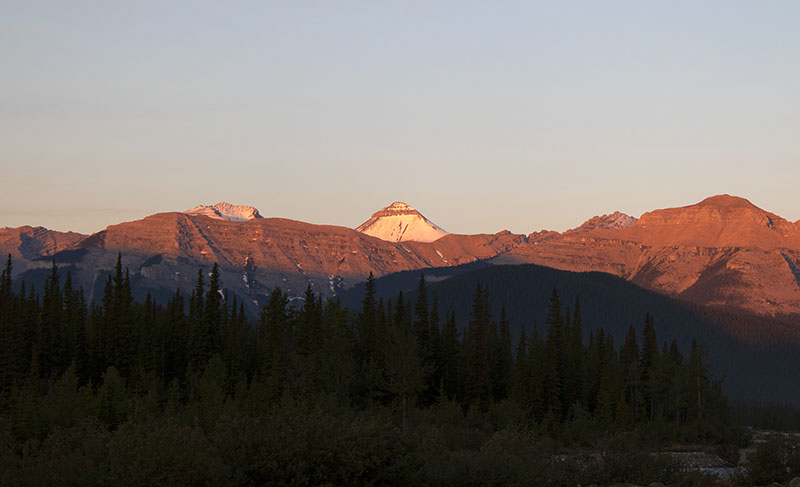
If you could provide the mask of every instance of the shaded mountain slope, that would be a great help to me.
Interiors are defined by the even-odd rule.
[[[717,375],[725,374],[725,391],[734,398],[800,402],[800,390],[795,385],[800,382],[800,339],[797,320],[770,319],[739,312],[722,311],[704,307],[693,306],[639,287],[620,278],[597,272],[580,273],[564,271],[534,265],[492,266],[474,264],[465,267],[427,271],[430,293],[439,297],[441,317],[449,309],[456,313],[457,322],[462,331],[468,322],[475,286],[479,283],[489,288],[493,317],[497,320],[501,306],[505,306],[515,342],[524,326],[529,335],[537,322],[540,334],[547,332],[544,324],[551,290],[556,286],[563,302],[572,307],[576,298],[580,299],[585,335],[599,327],[611,332],[618,347],[631,324],[636,328],[640,342],[645,313],[653,313],[660,342],[676,340],[686,355],[693,338],[705,343]],[[377,279],[378,296],[394,300],[401,289],[408,299],[413,300],[420,272],[408,271]],[[363,285],[359,285],[343,294],[342,301],[356,309],[363,294]]]

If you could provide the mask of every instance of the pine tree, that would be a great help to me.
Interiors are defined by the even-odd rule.
[[[561,313],[561,305],[557,290],[553,288],[549,304],[547,320],[548,329],[546,345],[545,394],[546,408],[548,412],[552,412],[556,419],[560,421],[564,417],[568,407],[564,402],[566,387],[565,381],[566,363],[564,340],[564,322]]]
[[[678,348],[677,342],[673,340],[670,346],[669,351],[665,356],[665,363],[666,375],[671,379],[667,391],[667,403],[665,409],[665,413],[674,423],[677,428],[687,421],[686,413],[691,399],[691,379],[688,368],[683,362],[683,357]]]
[[[214,354],[219,353],[221,346],[220,331],[224,314],[224,301],[220,284],[220,279],[218,266],[216,262],[212,268],[209,281],[209,286],[204,303],[201,335],[200,340],[201,341],[200,358],[201,363],[207,362]]]
[[[588,411],[596,415],[599,408],[598,400],[606,358],[605,351],[605,331],[601,328],[590,333],[589,342],[587,349],[587,390],[586,394]]]
[[[643,391],[643,397],[646,410],[646,417],[648,417],[650,422],[654,421],[656,412],[656,403],[658,398],[659,380],[657,368],[658,368],[659,355],[658,344],[652,316],[648,313],[645,318],[645,324],[643,334],[643,342],[641,354],[641,372]]]
[[[404,299],[404,296],[402,290],[398,292],[397,299],[395,303],[393,316],[392,320],[393,326],[398,327],[406,331],[410,331],[412,326],[410,313],[409,315]]]
[[[538,330],[538,326],[534,323],[533,331],[529,340],[529,356],[531,384],[528,394],[528,401],[530,410],[536,420],[541,421],[544,417],[546,413],[548,405],[548,398],[546,384],[547,378],[546,374],[549,366],[549,358],[547,355],[547,347]]]
[[[510,383],[512,371],[512,356],[510,332],[510,324],[506,317],[505,305],[501,307],[500,323],[492,323],[490,330],[490,356],[492,371],[491,371],[493,399],[496,401],[501,401],[509,396],[511,385]]]
[[[204,277],[202,269],[198,269],[198,273],[195,286],[189,300],[189,314],[188,319],[189,333],[188,362],[190,366],[196,369],[202,368],[208,357],[206,353],[206,347],[208,335],[206,331],[206,326],[208,322],[204,319]]]
[[[414,303],[414,308],[413,325],[420,351],[420,355],[424,362],[430,358],[430,337],[429,316],[427,290],[424,275],[421,271]]]
[[[468,403],[479,407],[483,410],[487,409],[492,396],[492,388],[490,374],[489,341],[489,326],[490,316],[488,304],[488,290],[484,290],[478,283],[473,303],[472,315],[464,342],[467,364],[466,393],[466,399]]]
[[[528,394],[531,386],[530,367],[528,355],[528,339],[526,335],[525,328],[523,327],[519,338],[514,365],[514,371],[512,392],[512,396],[516,402],[524,407],[527,403]]]
[[[608,334],[602,339],[603,347],[598,350],[602,357],[600,365],[598,394],[597,399],[597,411],[596,415],[599,419],[601,423],[607,427],[611,427],[617,419],[617,412],[620,412],[618,406],[620,399],[624,400],[624,390],[620,371],[619,362],[615,349],[612,335]]]
[[[396,326],[390,329],[388,347],[384,354],[386,362],[387,388],[390,393],[396,397],[401,414],[401,422],[403,431],[407,431],[407,422],[408,414],[415,405],[419,394],[423,390],[426,378],[431,371],[430,367],[426,367],[422,362],[415,334],[410,329]]]
[[[361,310],[357,317],[356,331],[359,344],[358,350],[360,355],[359,359],[363,362],[375,360],[377,351],[376,348],[377,339],[376,332],[376,286],[375,279],[371,271],[364,285],[365,294],[361,302]]]
[[[21,385],[24,369],[24,362],[23,355],[25,348],[21,314],[17,311],[22,308],[16,305],[12,287],[12,265],[11,256],[9,253],[5,267],[0,276],[0,411],[10,399],[11,390],[14,385]]]
[[[321,302],[308,284],[304,297],[304,304],[298,316],[297,361],[297,368],[300,374],[300,389],[303,397],[309,399],[315,391],[319,380],[320,372],[320,355],[322,343],[321,328],[321,321],[322,315]]]
[[[582,317],[579,300],[576,296],[575,306],[570,323],[569,332],[567,336],[567,367],[565,380],[569,391],[566,402],[570,409],[576,403],[584,406],[585,400],[583,392],[585,388],[584,383],[585,358],[586,352],[583,342]]]
[[[279,288],[274,288],[270,294],[268,303],[262,308],[259,321],[260,334],[263,338],[262,367],[262,373],[267,381],[268,395],[273,399],[279,397],[283,391],[287,381],[286,358],[288,351],[288,326],[289,318],[287,310],[288,296]]]
[[[451,400],[461,399],[462,384],[461,377],[461,346],[454,313],[448,313],[443,328],[441,336],[441,345],[439,351],[437,363],[439,372],[439,379],[440,395]]]
[[[66,367],[66,350],[64,346],[63,315],[63,301],[59,283],[59,273],[55,260],[53,260],[50,274],[46,280],[41,311],[39,338],[38,347],[41,372],[45,378],[59,377]]]
[[[626,402],[629,406],[629,413],[633,422],[638,421],[639,414],[641,407],[641,385],[640,352],[634,327],[631,325],[626,335],[624,343],[620,350],[620,364],[623,382],[625,389],[625,396]]]
[[[690,356],[687,364],[688,368],[691,387],[692,401],[692,410],[698,423],[702,423],[705,411],[704,404],[704,396],[708,393],[709,385],[710,368],[706,362],[707,353],[704,346],[693,339],[692,342]]]

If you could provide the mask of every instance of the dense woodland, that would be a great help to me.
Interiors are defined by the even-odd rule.
[[[474,291],[469,323],[457,324],[453,310],[440,310],[436,296],[430,296],[422,273],[413,303],[400,294],[393,300],[376,299],[375,281],[370,275],[359,311],[352,312],[332,299],[323,300],[309,288],[300,305],[293,306],[285,293],[275,288],[256,322],[247,321],[241,303],[226,301],[216,266],[207,274],[201,269],[190,297],[177,292],[167,303],[133,301],[128,274],[119,258],[100,302],[88,304],[82,290],[73,287],[69,270],[63,275],[54,263],[43,290],[12,284],[10,257],[0,280],[0,467],[8,481],[72,475],[83,483],[102,483],[115,475],[126,480],[159,470],[151,462],[165,461],[185,475],[192,464],[203,481],[246,485],[268,479],[277,483],[394,483],[399,477],[433,485],[463,480],[469,465],[487,462],[484,469],[499,482],[569,478],[547,459],[561,446],[593,444],[624,432],[640,440],[732,441],[738,438],[720,379],[713,378],[703,345],[696,342],[684,353],[675,342],[659,344],[653,318],[646,315],[642,337],[632,329],[620,345],[602,330],[593,330],[585,342],[579,301],[566,306],[553,288],[548,311],[542,330],[534,328],[512,341],[504,309],[492,310],[490,290],[479,285]],[[529,457],[511,473],[508,469],[521,454]],[[499,450],[504,458],[501,468],[490,455]],[[662,476],[677,471],[661,465],[655,471]],[[125,470],[130,462],[141,463],[140,472]],[[159,483],[157,477],[144,477],[143,484]],[[472,471],[472,481],[487,479]]]

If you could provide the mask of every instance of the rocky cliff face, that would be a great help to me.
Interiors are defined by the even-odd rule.
[[[23,226],[16,228],[0,227],[0,254],[3,258],[10,254],[15,267],[14,273],[22,271],[27,265],[28,261],[39,258],[51,256],[58,252],[69,248],[87,236],[78,233],[70,232],[59,232],[40,227]]]
[[[258,306],[273,287],[280,286],[294,296],[301,296],[307,285],[328,297],[365,279],[370,272],[378,276],[405,270],[459,265],[480,260],[503,264],[533,263],[570,271],[598,271],[617,275],[643,287],[700,304],[732,306],[765,315],[800,314],[800,226],[759,208],[743,198],[721,195],[684,207],[651,211],[638,219],[619,213],[592,218],[579,227],[565,232],[538,232],[525,236],[502,232],[492,235],[449,235],[406,204],[395,203],[378,212],[357,230],[335,226],[317,225],[277,218],[261,218],[257,211],[235,211],[223,205],[209,207],[231,219],[201,212],[156,214],[143,219],[112,226],[89,237],[37,228],[0,229],[0,250],[22,263],[17,270],[49,267],[51,255],[70,269],[91,296],[102,291],[102,283],[120,252],[138,287],[162,295],[178,288],[190,292],[199,268],[209,269],[216,261],[221,268],[224,286],[247,301],[249,306]],[[380,239],[369,235],[368,230],[381,227],[380,220],[396,222],[385,226]],[[419,235],[418,228],[438,232],[435,239],[405,238]],[[394,217],[409,218],[414,223],[403,230]]]
[[[745,199],[724,195],[709,198],[695,205],[654,211],[644,214],[634,225],[618,228],[604,228],[598,225],[586,225],[562,234],[546,233],[532,234],[528,242],[493,260],[499,263],[535,263],[565,270],[607,272],[627,279],[643,287],[702,304],[733,306],[761,314],[800,314],[800,227],[757,207]]]
[[[70,258],[63,261],[86,289],[93,289],[92,297],[103,290],[101,284],[113,267],[117,254],[122,253],[124,265],[130,269],[132,278],[140,289],[161,295],[179,288],[188,293],[194,284],[198,268],[209,269],[215,262],[219,265],[224,286],[247,302],[249,306],[263,304],[263,298],[277,285],[293,296],[300,297],[308,285],[325,296],[333,296],[339,291],[365,279],[371,272],[378,276],[400,271],[461,264],[494,257],[515,247],[525,240],[524,236],[504,232],[494,235],[448,235],[433,242],[390,242],[344,227],[311,224],[279,218],[255,218],[245,221],[234,221],[186,213],[161,213],[140,220],[113,225],[71,246]],[[33,266],[43,267],[50,262],[40,261]]]

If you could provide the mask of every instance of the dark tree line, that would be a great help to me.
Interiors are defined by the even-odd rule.
[[[333,299],[324,300],[309,287],[300,307],[291,306],[288,294],[274,288],[256,323],[247,321],[242,304],[225,298],[216,264],[207,275],[200,269],[193,292],[185,298],[178,290],[167,303],[157,303],[148,295],[143,303],[133,301],[129,276],[119,257],[99,303],[87,303],[82,290],[73,287],[69,269],[63,279],[55,263],[42,291],[20,285],[18,293],[12,289],[10,256],[0,279],[0,410],[12,420],[17,438],[44,437],[53,426],[90,414],[113,428],[134,417],[187,411],[202,424],[211,424],[227,409],[257,416],[286,401],[358,410],[389,407],[404,431],[412,413],[445,403],[458,405],[463,414],[484,414],[496,404],[511,404],[525,421],[557,437],[570,424],[591,424],[605,431],[643,430],[685,432],[698,439],[724,438],[730,428],[730,412],[719,381],[712,378],[703,346],[695,342],[685,358],[675,342],[659,345],[652,316],[646,316],[643,336],[637,337],[632,326],[620,347],[602,329],[590,331],[586,342],[579,301],[565,307],[553,288],[544,329],[524,330],[514,346],[504,308],[495,317],[487,287],[476,287],[469,321],[461,332],[452,309],[441,315],[436,296],[430,296],[422,274],[413,301],[401,293],[393,300],[376,299],[375,281],[370,274],[360,309],[353,314]],[[48,416],[31,404],[68,403]]]

